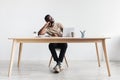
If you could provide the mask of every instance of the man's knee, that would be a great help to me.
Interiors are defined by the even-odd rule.
[[[68,47],[67,43],[64,43],[64,48],[67,48]]]
[[[49,45],[49,49],[53,48],[54,47],[54,43],[50,43]]]

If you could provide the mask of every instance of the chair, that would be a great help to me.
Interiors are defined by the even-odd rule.
[[[52,55],[49,61],[49,65],[47,66],[51,67],[50,66],[53,58]],[[67,56],[64,56],[65,62],[67,67],[69,67],[68,64],[66,57]],[[58,51],[60,51],[60,49],[55,49]]]

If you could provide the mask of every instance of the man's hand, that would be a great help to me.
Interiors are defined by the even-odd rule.
[[[50,22],[49,22],[47,22],[44,27],[46,28],[52,25],[51,24]]]

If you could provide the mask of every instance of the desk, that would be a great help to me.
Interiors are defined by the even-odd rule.
[[[93,38],[83,38],[69,37],[40,37],[42,38],[38,37],[28,37],[24,38],[10,38],[8,39],[13,40],[11,54],[10,63],[9,67],[8,76],[10,77],[12,73],[13,62],[14,60],[14,56],[16,48],[16,44],[19,43],[19,48],[18,63],[18,68],[20,64],[21,55],[23,42],[24,43],[95,43],[97,55],[98,62],[98,66],[100,66],[100,62],[98,50],[97,43],[101,43],[103,48],[104,54],[104,56],[105,60],[108,73],[108,76],[111,76],[110,70],[108,57],[107,54],[105,40],[108,39],[110,39],[105,37]]]

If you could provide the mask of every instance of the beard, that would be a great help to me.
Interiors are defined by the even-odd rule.
[[[53,22],[55,21],[50,21],[51,24],[55,23]]]

